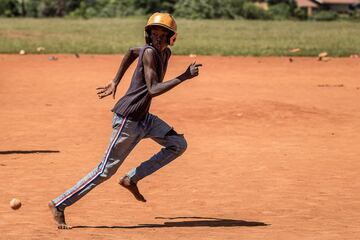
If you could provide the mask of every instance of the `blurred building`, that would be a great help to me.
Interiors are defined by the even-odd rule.
[[[306,9],[308,17],[309,16],[311,16],[314,10],[330,10],[334,11],[338,13],[347,13],[350,11],[356,6],[360,4],[360,0],[296,0],[298,7],[302,9]]]
[[[296,0],[297,4],[298,7],[302,9],[305,9],[307,13],[307,16],[312,16],[313,10],[315,10],[319,9],[319,4],[317,2],[310,0]]]

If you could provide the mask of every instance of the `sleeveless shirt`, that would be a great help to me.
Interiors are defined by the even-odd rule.
[[[171,54],[171,50],[168,48],[164,49],[165,59],[163,59],[158,51],[150,45],[146,44],[140,49],[138,58],[138,62],[132,77],[131,82],[129,88],[125,94],[115,105],[112,111],[134,121],[139,121],[143,119],[149,111],[151,103],[152,97],[151,97],[146,84],[144,72],[143,56],[144,52],[147,48],[151,48],[154,55],[156,72],[157,73],[159,82],[162,82],[166,71],[167,67],[168,60]]]

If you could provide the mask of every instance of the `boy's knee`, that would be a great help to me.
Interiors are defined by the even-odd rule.
[[[106,166],[105,167],[99,176],[100,179],[98,180],[102,182],[107,180],[111,178],[116,172],[117,168],[114,168],[114,166],[110,164]]]
[[[187,142],[184,137],[183,134],[179,134],[173,129],[171,129],[166,135],[167,138],[168,136],[169,144],[167,148],[172,151],[177,155],[179,156],[183,154],[187,148]]]
[[[182,136],[181,149],[182,153],[186,151],[187,147],[187,143],[186,139]]]
[[[177,135],[177,138],[174,145],[175,149],[175,153],[180,156],[181,155],[184,153],[187,148],[187,143],[183,135]]]
[[[103,182],[111,178],[113,175],[112,173],[104,172],[102,172],[98,177],[98,182]]]

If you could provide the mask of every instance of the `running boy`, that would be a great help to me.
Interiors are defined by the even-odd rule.
[[[128,67],[138,58],[138,62],[132,78],[130,86],[127,92],[116,104],[113,109],[114,115],[112,123],[113,130],[109,145],[100,164],[74,186],[58,197],[49,202],[49,206],[59,229],[68,229],[72,227],[66,224],[64,212],[65,208],[73,204],[84,196],[91,190],[109,178],[114,174],[131,151],[142,138],[150,138],[164,147],[149,159],[130,171],[119,180],[119,184],[131,192],[138,201],[147,202],[137,187],[138,181],[151,174],[172,161],[183,153],[187,146],[186,140],[166,123],[156,116],[149,113],[150,106],[152,98],[165,93],[182,82],[198,75],[198,68],[201,64],[192,63],[183,74],[174,79],[164,82],[163,80],[171,53],[168,45],[173,46],[177,35],[177,26],[173,17],[166,13],[155,13],[149,19],[145,29],[145,38],[146,44],[140,48],[132,48],[124,57],[114,80],[104,87],[97,88],[99,99],[111,95],[115,97],[117,87]]]

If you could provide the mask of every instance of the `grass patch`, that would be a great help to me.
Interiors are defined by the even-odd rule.
[[[347,56],[360,53],[360,22],[342,21],[329,22],[293,21],[258,21],[236,20],[193,20],[177,19],[179,36],[173,50],[174,54],[223,55],[281,56],[291,55],[304,56],[314,56],[322,51],[326,51],[332,56]],[[131,46],[140,46],[144,43],[143,34],[143,28],[146,21],[145,17],[138,17],[134,18],[96,19],[38,19],[0,18],[0,53],[17,53],[22,49],[29,53],[36,53],[36,47],[45,47],[47,53],[69,53],[114,54],[125,53]],[[289,49],[300,48],[300,53],[290,53]]]

